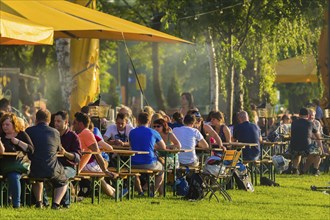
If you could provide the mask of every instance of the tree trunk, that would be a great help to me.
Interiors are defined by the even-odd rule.
[[[63,110],[69,111],[70,109],[70,102],[69,98],[71,94],[72,82],[72,77],[70,71],[70,40],[61,38],[55,41],[56,47],[56,52],[58,64],[59,80],[61,91],[62,106]]]
[[[228,84],[228,88],[227,103],[228,101],[227,108],[227,120],[228,124],[231,124],[232,122],[233,108],[234,88],[234,78],[235,72],[234,68],[233,55],[233,47],[232,36],[231,32],[229,37],[230,47],[230,55],[229,53],[230,59],[230,65],[228,69],[229,73]]]
[[[233,112],[237,112],[244,109],[243,91],[242,76],[242,70],[240,69],[236,69],[234,77],[234,99]]]
[[[158,109],[163,110],[165,110],[165,99],[161,88],[160,75],[159,53],[159,47],[158,43],[152,43],[152,55],[153,73],[153,81],[154,91],[156,99]]]
[[[210,68],[210,110],[218,111],[219,101],[219,80],[217,64],[215,49],[215,48],[210,28],[209,28],[207,33],[205,33],[206,39],[206,47],[208,52],[208,56]]]

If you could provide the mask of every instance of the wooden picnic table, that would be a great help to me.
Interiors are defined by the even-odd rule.
[[[6,156],[4,157],[8,156],[10,157],[11,156],[17,156],[23,151],[18,151],[16,152],[5,152],[1,154],[0,153],[0,157]],[[56,156],[59,157],[64,157],[64,155],[62,154],[57,153]]]
[[[241,148],[248,147],[258,146],[258,143],[250,143],[234,142],[223,142],[223,146],[232,146],[237,148]]]
[[[175,155],[179,153],[187,152],[191,152],[194,150],[192,149],[166,149],[162,150],[158,150],[158,152],[161,152],[165,154],[165,163],[164,170],[165,168],[164,177],[164,183],[163,188],[164,186],[163,193],[164,198],[166,195],[166,184],[167,180],[168,162],[168,157],[172,154],[174,154],[173,163],[174,161],[173,171],[174,179],[174,183],[175,185],[176,177],[176,166],[175,168],[176,162],[176,157]],[[173,188],[173,195],[175,195],[176,194],[176,190],[174,186]]]

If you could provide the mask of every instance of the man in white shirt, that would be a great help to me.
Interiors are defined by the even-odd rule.
[[[107,129],[103,137],[105,141],[111,145],[128,146],[129,146],[129,144],[128,139],[130,131],[134,128],[126,122],[128,122],[128,115],[122,113],[118,113],[116,119],[116,124],[110,125]]]
[[[208,148],[209,146],[205,139],[203,137],[201,133],[195,128],[193,128],[194,124],[196,121],[196,119],[194,115],[186,115],[184,118],[184,126],[180,127],[173,128],[173,132],[181,144],[181,149],[185,149],[192,150],[191,152],[184,152],[179,154],[179,160],[180,164],[190,166],[198,166],[199,164],[198,158],[196,154],[195,147],[197,146],[201,148]]]

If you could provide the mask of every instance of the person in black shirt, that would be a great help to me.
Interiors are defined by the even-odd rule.
[[[292,155],[293,168],[292,173],[295,174],[300,174],[298,167],[301,161],[301,156],[307,156],[307,160],[306,164],[313,164],[314,168],[313,173],[318,175],[319,171],[318,170],[317,155],[312,153],[316,147],[312,144],[312,140],[313,134],[318,140],[320,137],[320,135],[314,127],[312,122],[308,120],[309,116],[308,109],[302,108],[299,113],[299,119],[292,122],[291,129],[291,134],[290,147]],[[302,171],[302,173],[305,173],[309,167],[305,166]]]

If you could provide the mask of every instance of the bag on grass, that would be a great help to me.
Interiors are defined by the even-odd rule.
[[[286,159],[281,155],[274,155],[273,157],[272,155],[272,160],[276,171],[278,171],[280,173],[289,168],[289,163],[290,161]]]
[[[201,200],[204,196],[204,191],[205,187],[203,183],[203,180],[200,174],[194,173],[191,177],[189,184],[189,189],[187,194],[185,197],[186,199],[191,200]]]
[[[186,166],[186,170],[184,174],[180,177],[176,179],[174,186],[176,190],[176,194],[179,196],[186,196],[188,192],[189,188],[189,185],[187,179],[186,181],[186,176],[189,172],[189,168],[187,167]]]
[[[247,191],[254,192],[254,188],[251,181],[249,176],[247,174],[243,175],[239,175],[236,171],[233,174],[233,176],[237,185],[237,188],[240,189]]]
[[[261,177],[260,180],[260,185],[271,186],[280,186],[279,184],[270,179],[266,177]]]

